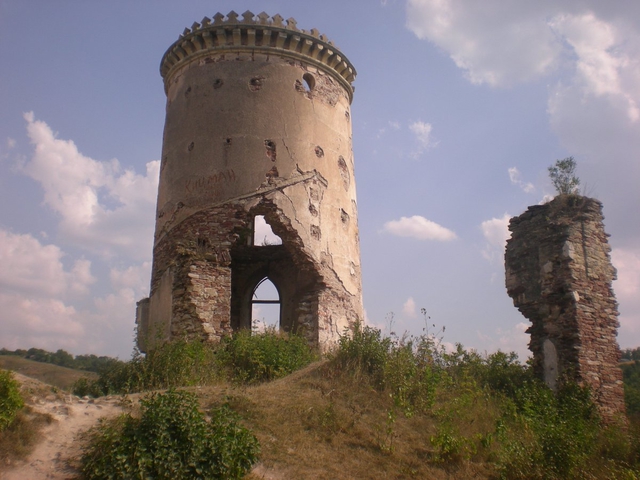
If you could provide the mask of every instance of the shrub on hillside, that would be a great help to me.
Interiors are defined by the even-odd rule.
[[[316,357],[304,338],[296,335],[281,333],[271,329],[261,333],[252,333],[248,331],[241,331],[223,339],[219,344],[215,344],[198,341],[179,340],[165,343],[150,351],[145,355],[135,350],[132,360],[125,362],[115,362],[108,368],[101,372],[97,380],[80,379],[74,386],[74,394],[81,396],[87,395],[96,396],[136,392],[175,387],[212,384],[224,377],[244,382],[267,381],[284,376],[310,363]]]
[[[221,365],[230,370],[232,378],[245,382],[254,382],[267,381],[282,377],[311,363],[315,357],[313,350],[307,345],[307,340],[298,335],[278,332],[273,328],[268,328],[265,332],[257,333],[246,330],[238,331],[231,336],[223,339],[218,353],[218,357]]]
[[[113,362],[110,367],[103,370],[97,380],[80,379],[74,386],[73,392],[81,397],[85,395],[98,396],[113,394],[130,393],[156,389],[212,383],[220,371],[217,360],[215,349],[212,345],[197,341],[178,340],[173,342],[167,342],[152,350],[145,355],[136,350],[131,360],[127,362]]]
[[[0,370],[0,431],[2,431],[12,423],[15,418],[17,413],[24,405],[23,399],[20,394],[18,382],[13,377],[13,373],[5,370]]]
[[[89,442],[82,457],[82,472],[87,479],[131,478],[182,479],[241,479],[258,459],[259,445],[254,435],[240,424],[238,416],[225,406],[211,411],[211,420],[207,421],[198,408],[196,395],[183,391],[170,390],[164,394],[152,394],[141,401],[141,410],[139,419],[128,414],[103,423],[89,433]]]

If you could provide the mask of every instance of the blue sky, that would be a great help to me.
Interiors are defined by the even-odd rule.
[[[263,12],[296,18],[299,28],[318,28],[340,48],[358,70],[352,108],[365,310],[369,323],[394,331],[420,333],[426,324],[419,310],[425,308],[436,331],[445,326],[444,340],[485,351],[512,350],[526,356],[528,322],[513,306],[504,287],[503,251],[508,219],[553,194],[546,170],[555,160],[574,155],[585,193],[601,200],[619,279],[613,284],[621,309],[619,340],[622,348],[640,346],[640,4],[634,1],[556,0],[529,2],[494,0],[298,1],[165,1],[109,2],[0,0],[0,295],[0,346],[12,348],[36,347],[128,357],[132,351],[135,302],[148,294],[158,167],[163,130],[165,97],[158,69],[162,55],[187,25],[218,12]]]

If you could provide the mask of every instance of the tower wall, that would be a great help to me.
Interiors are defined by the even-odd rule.
[[[527,332],[531,334],[529,347],[532,352],[535,372],[554,390],[561,379],[574,380],[591,388],[603,417],[610,420],[625,412],[622,375],[619,365],[620,353],[616,338],[618,323],[617,303],[611,285],[616,273],[610,261],[610,250],[603,224],[602,204],[594,199],[572,195],[560,195],[547,204],[534,206],[518,217],[512,218],[509,225],[512,236],[507,242],[505,260],[507,290],[515,305],[532,323]]]
[[[138,318],[138,331],[150,344],[183,335],[213,340],[237,328],[251,327],[251,297],[256,284],[266,276],[277,286],[281,301],[281,328],[305,334],[311,342],[326,348],[353,322],[362,319],[360,264],[350,107],[355,70],[339,51],[316,31],[298,31],[294,21],[246,12],[240,19],[233,11],[226,18],[219,14],[192,26],[167,51],[161,65],[167,97],[150,298],[147,318]],[[254,216],[263,215],[284,244],[268,246],[252,245]]]

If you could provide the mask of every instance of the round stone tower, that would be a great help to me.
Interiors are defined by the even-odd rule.
[[[279,328],[305,335],[311,343],[326,349],[354,322],[363,319],[359,246],[350,107],[356,71],[343,54],[317,30],[299,30],[294,19],[245,12],[240,18],[233,10],[226,16],[219,14],[191,25],[165,53],[160,68],[167,98],[157,209],[150,296],[137,304],[138,342],[143,351],[160,341],[186,337],[214,340],[239,328],[251,328],[255,288],[267,277],[276,286],[280,308]],[[255,217],[263,218],[283,243],[271,245],[254,241]]]

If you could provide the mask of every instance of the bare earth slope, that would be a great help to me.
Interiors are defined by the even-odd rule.
[[[51,393],[51,386],[17,373],[14,377],[21,383],[26,401],[36,411],[50,414],[55,420],[43,429],[40,440],[27,459],[10,466],[0,465],[0,480],[11,480],[69,479],[77,477],[78,471],[73,466],[71,460],[80,453],[80,445],[78,435],[97,423],[99,418],[115,416],[123,411],[121,396],[110,396],[97,399],[80,398],[66,393]]]

